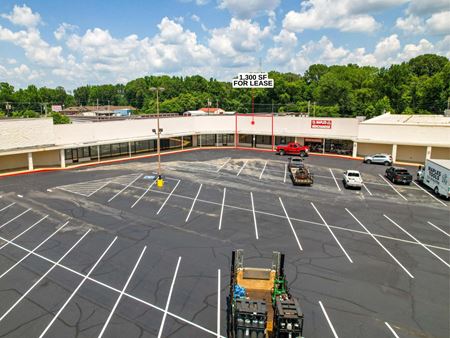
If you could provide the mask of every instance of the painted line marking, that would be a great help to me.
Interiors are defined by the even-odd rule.
[[[406,201],[408,201],[406,197],[405,197],[396,189],[395,188],[387,179],[380,174],[379,175],[393,190]]]
[[[246,160],[238,172],[236,176],[239,176],[242,171],[248,162],[248,160]]]
[[[156,180],[154,180],[144,192],[133,204],[131,207],[132,208],[138,203],[151,188],[156,182]]]
[[[0,318],[0,322],[22,301],[48,274],[58,265],[54,264],[51,268],[47,270],[47,272],[43,275],[16,301]],[[72,247],[61,257],[59,259],[56,263],[60,263],[78,244],[82,241],[91,230],[90,228],[89,230],[84,233],[82,237],[80,237]]]
[[[23,231],[12,239],[10,240],[13,241],[20,237],[27,232],[40,223],[48,217],[50,215],[45,215],[44,217],[39,220]],[[0,250],[7,246],[10,243],[6,243],[1,246],[0,245]]]
[[[450,234],[446,232],[437,226],[432,223],[428,221],[427,223],[443,233],[447,236],[450,237]]]
[[[253,216],[255,231],[256,238],[258,241],[259,237],[258,233],[256,217],[254,203],[253,194],[254,193],[250,192],[251,202],[252,206]]]
[[[223,214],[225,202],[226,190],[226,188],[224,188],[223,193],[223,200],[222,200],[220,216],[219,223],[219,230],[221,230],[222,224]]]
[[[386,323],[385,321],[385,324],[389,329],[394,336],[396,338],[400,338],[394,330],[387,321]]]
[[[147,246],[145,246],[141,252],[141,253],[131,272],[114,305],[99,335],[98,334],[98,338],[102,337],[111,319],[120,301],[123,296],[125,291],[135,272],[147,248]]]
[[[53,260],[38,253],[34,252],[37,248],[30,250],[16,243],[10,241],[0,236],[0,239],[20,249],[44,260],[76,275],[81,277],[85,277],[86,275],[75,270],[62,264],[58,263]],[[216,332],[208,329],[200,325],[186,319],[167,310],[167,314],[172,317],[185,323],[195,327],[203,331],[215,336]],[[161,312],[165,312],[162,308],[149,302],[125,292],[124,291],[124,296],[136,301],[151,308],[155,309]],[[100,281],[91,277],[87,277],[88,280],[106,288],[117,293],[121,293],[121,290]],[[58,231],[64,226],[68,223],[67,223],[57,230]],[[228,337],[222,336],[220,338],[226,338]],[[15,264],[17,266],[20,261]]]
[[[426,193],[438,202],[445,206],[446,207],[448,207],[447,204],[442,201],[435,196],[433,195],[422,187],[415,182],[413,180],[413,184],[417,186],[420,189]]]
[[[374,236],[378,237],[410,244],[419,245],[416,242],[409,240],[387,236],[378,234],[374,234]],[[343,231],[346,231],[360,234],[367,235],[366,231],[344,228],[339,226],[333,225],[329,225],[331,228]],[[291,217],[291,220],[298,222],[326,227],[324,224],[318,222],[302,219]],[[283,215],[275,214],[259,210],[254,212],[258,214],[271,216],[273,217],[285,219],[286,217]],[[251,212],[252,210],[247,208],[231,205],[225,205],[227,208]],[[442,250],[450,252],[450,248],[438,246],[431,244],[424,244],[431,248]],[[207,204],[216,205],[220,206],[222,204],[220,203],[207,200],[198,199],[198,201]],[[176,194],[174,196],[185,199],[189,200],[193,200],[193,197]],[[169,192],[159,191],[154,190],[153,193],[165,194],[166,196]],[[133,186],[133,188],[141,190],[145,190],[145,188]]]
[[[90,197],[97,192],[112,182],[110,181],[107,182],[103,185],[101,186],[97,189],[88,195],[88,197]]]
[[[110,202],[120,194],[124,191],[136,181],[141,177],[142,177],[143,174],[142,173],[131,182],[122,189],[112,197],[107,201]]]
[[[326,222],[314,204],[311,201],[311,204],[321,219],[324,224],[325,225],[326,225],[328,229],[339,246],[346,256],[350,263],[353,263],[352,259],[350,257],[341,244],[333,232],[330,227]]]
[[[53,190],[51,189],[46,189],[47,192],[53,192]]]
[[[164,312],[163,316],[158,335],[158,338],[161,338],[163,330],[163,329],[167,315],[168,310],[172,294],[174,286],[178,271],[181,259],[181,257],[179,257],[178,260],[174,274],[170,288],[168,297],[164,311]]]
[[[197,199],[200,193],[202,186],[202,184],[200,184],[199,188],[195,197],[191,206],[191,208],[186,218],[185,222],[187,222],[191,214]]]
[[[283,182],[286,183],[287,169],[287,163],[285,163],[284,170],[284,177]]]
[[[418,240],[412,235],[404,229],[394,221],[390,218],[384,214],[382,215],[389,220],[389,221],[400,229],[415,241],[423,247],[439,260],[443,263],[449,268],[450,268],[450,264],[445,261],[439,256],[432,251],[426,246]]]
[[[362,183],[364,184],[362,184],[363,186],[370,195],[370,196],[374,196],[373,195],[369,189],[367,188],[366,184]]]
[[[175,190],[181,181],[182,180],[178,180],[178,181],[175,186],[169,194],[163,203],[160,208],[157,212],[156,215],[160,215],[159,214],[166,204],[169,199],[172,195]]]
[[[355,220],[360,226],[364,228],[364,229],[376,242],[376,243],[380,245],[380,247],[384,249],[387,254],[410,276],[410,278],[414,278],[414,277],[398,260],[386,247],[368,230],[346,207],[345,209]]]
[[[328,323],[335,338],[338,338],[338,336],[335,330],[333,325],[330,320],[328,315],[321,301],[319,301],[319,304],[326,319]]]
[[[23,198],[23,195],[19,194],[18,193],[17,197],[22,198]]]
[[[33,209],[30,208],[26,210],[20,214],[16,216],[10,220],[6,222],[0,226],[0,229],[7,225],[8,224],[12,222],[23,215]]]
[[[262,177],[267,165],[268,161],[265,161],[264,166],[260,174],[259,179],[261,180]]]
[[[284,205],[282,201],[281,197],[279,197],[279,200],[282,207],[285,213],[286,219],[287,219],[293,233],[300,250],[301,251],[303,251],[303,249],[298,237],[296,233],[290,218],[289,217]]]
[[[115,242],[116,241],[118,237],[116,236],[111,242],[88,272],[86,275],[78,285],[63,305],[54,316],[50,322],[38,338],[42,338],[47,332],[62,312],[71,300],[82,286],[93,271],[101,261],[106,254]]]
[[[217,338],[220,338],[220,332],[221,308],[221,271],[222,270],[218,269],[218,279],[217,298]]]
[[[220,170],[224,168],[226,164],[228,164],[230,162],[231,158],[232,157],[228,158],[228,160],[219,167],[216,171],[217,173],[221,171]]]
[[[12,203],[5,207],[1,209],[0,208],[0,212],[3,211],[16,204],[16,202],[12,202]]]
[[[332,176],[337,187],[340,192],[341,190],[341,189],[338,183],[332,170],[331,169],[330,167],[329,170]]]

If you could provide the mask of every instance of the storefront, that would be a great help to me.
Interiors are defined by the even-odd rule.
[[[304,145],[309,147],[310,152],[317,153],[322,153],[323,151],[324,142],[322,138],[305,138],[304,141]]]

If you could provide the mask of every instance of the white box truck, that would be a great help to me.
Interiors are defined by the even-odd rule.
[[[448,199],[450,194],[450,160],[436,159],[427,159],[424,167],[420,167],[417,174],[418,180],[428,187],[432,189],[437,196],[443,196]]]

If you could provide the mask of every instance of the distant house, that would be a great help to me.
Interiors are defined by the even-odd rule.
[[[209,108],[200,108],[200,111],[205,112],[207,114],[215,114],[217,115],[226,113],[224,109],[211,107]]]

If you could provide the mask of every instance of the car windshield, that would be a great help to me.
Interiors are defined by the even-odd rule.
[[[360,176],[359,173],[350,172],[349,174],[348,172],[348,176],[351,177],[359,177]]]

